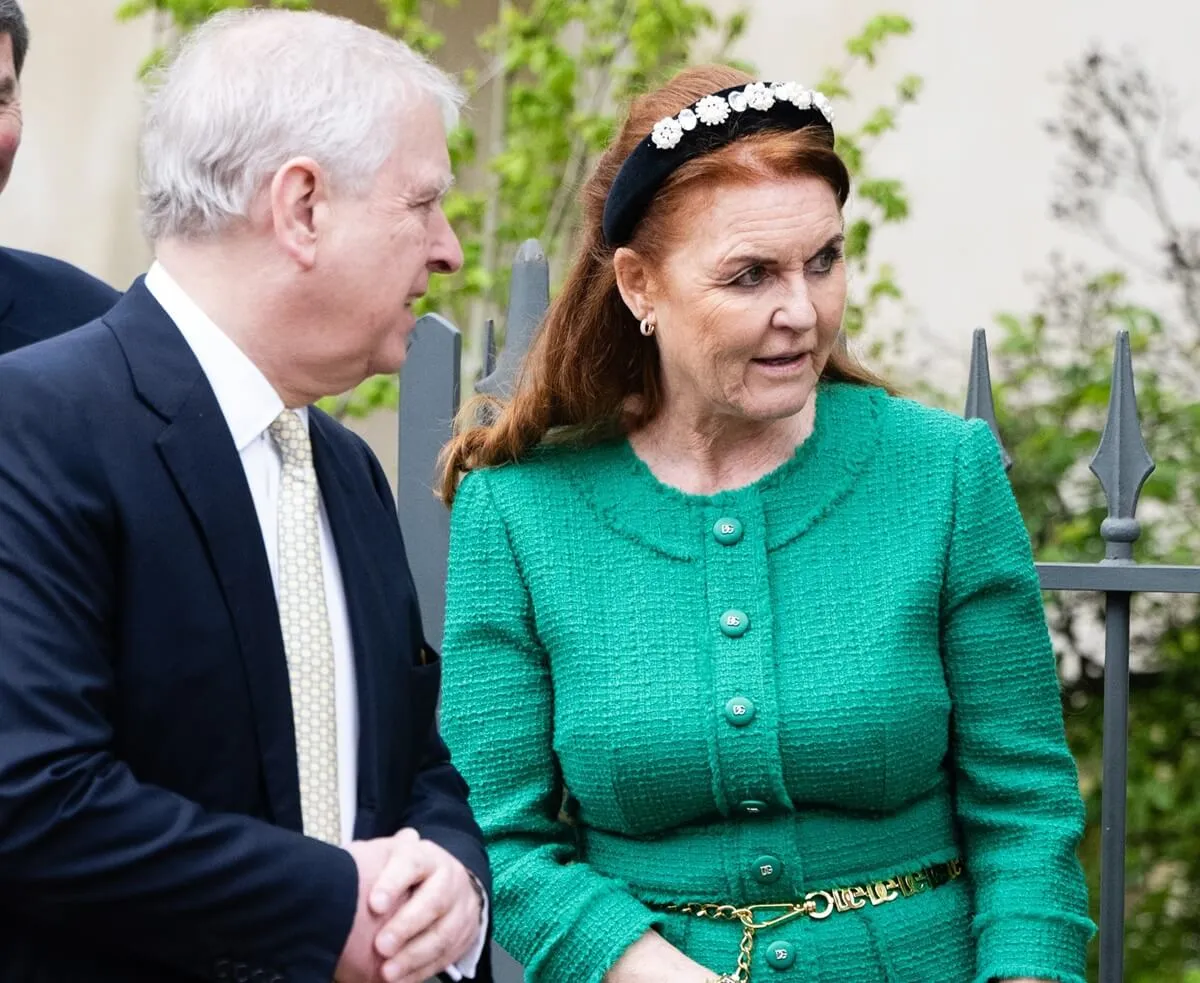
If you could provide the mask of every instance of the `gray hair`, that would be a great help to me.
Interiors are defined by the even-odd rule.
[[[21,75],[29,44],[29,33],[28,26],[21,8],[15,0],[0,0],[0,34],[8,34],[12,41],[14,67],[17,77]]]
[[[436,101],[448,131],[456,124],[464,94],[450,77],[398,40],[344,18],[318,13],[259,8],[224,11],[186,34],[173,60],[161,71],[148,105],[141,136],[142,229],[151,241],[169,237],[202,237],[216,234],[245,217],[261,188],[288,159],[311,156],[326,172],[333,187],[351,194],[364,193],[398,143],[404,110],[427,98]]]

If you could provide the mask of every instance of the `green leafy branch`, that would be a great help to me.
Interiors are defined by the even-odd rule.
[[[853,291],[847,306],[845,326],[850,337],[860,336],[885,302],[902,300],[903,295],[891,266],[871,264],[871,239],[882,226],[903,222],[909,215],[909,203],[905,186],[898,180],[875,175],[870,167],[871,152],[886,135],[896,130],[903,109],[918,100],[924,80],[918,75],[908,74],[895,84],[891,100],[869,112],[856,128],[839,128],[836,147],[846,163],[852,177],[856,198],[853,219],[846,229],[846,257],[852,276]],[[842,66],[827,69],[817,86],[832,99],[852,100],[849,80],[856,69],[875,69],[881,49],[894,39],[910,35],[914,24],[902,15],[885,13],[872,18],[858,35],[846,41],[847,61]],[[870,354],[877,360],[885,355],[878,342]]]

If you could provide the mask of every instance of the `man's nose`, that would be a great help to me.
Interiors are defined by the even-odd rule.
[[[432,234],[432,245],[427,266],[433,272],[448,274],[458,271],[463,265],[464,257],[461,245],[443,210],[439,207],[436,214],[437,225]]]

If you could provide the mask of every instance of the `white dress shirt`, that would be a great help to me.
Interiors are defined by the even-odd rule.
[[[277,600],[279,588],[278,509],[283,461],[267,429],[286,407],[276,390],[247,355],[192,300],[157,261],[145,275],[145,286],[176,325],[198,361],[214,393],[240,457],[256,511]],[[352,639],[340,566],[323,500],[319,502],[320,544],[327,612],[333,641],[340,821],[342,841],[351,842],[356,814],[359,721]],[[482,951],[486,934],[482,929],[475,948],[446,972],[453,980],[474,974]],[[307,407],[295,410],[307,428],[309,424]],[[486,927],[487,912],[485,903],[483,923]]]

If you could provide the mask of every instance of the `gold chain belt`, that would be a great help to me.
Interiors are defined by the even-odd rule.
[[[653,909],[694,915],[698,917],[741,922],[743,930],[736,972],[719,977],[714,983],[748,983],[756,932],[803,916],[820,922],[832,915],[864,908],[869,903],[876,906],[919,894],[956,879],[964,873],[964,865],[960,859],[929,866],[917,872],[853,887],[808,892],[802,902],[769,903],[738,907],[734,905],[702,902],[679,904],[650,905]]]

